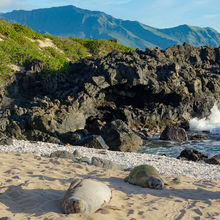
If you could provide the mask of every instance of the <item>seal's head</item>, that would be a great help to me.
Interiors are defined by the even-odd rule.
[[[148,181],[149,188],[157,189],[160,190],[164,188],[164,183],[160,180],[162,179],[153,176],[149,176],[147,181]]]
[[[64,214],[77,213],[81,213],[85,211],[84,203],[80,200],[76,200],[71,199],[67,200],[63,203],[63,207],[62,207]]]

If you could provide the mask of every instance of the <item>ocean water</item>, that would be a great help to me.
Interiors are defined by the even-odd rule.
[[[144,153],[160,155],[164,155],[168,156],[175,157],[179,156],[180,152],[185,149],[192,149],[197,150],[210,157],[220,153],[220,111],[217,106],[216,103],[211,110],[211,114],[206,118],[199,119],[195,118],[191,119],[189,123],[190,127],[189,135],[200,133],[203,133],[209,136],[207,140],[193,140],[185,142],[180,142],[182,143],[177,142],[163,141],[159,139],[160,134],[157,134],[153,137],[147,141],[146,145],[142,147],[141,152]]]

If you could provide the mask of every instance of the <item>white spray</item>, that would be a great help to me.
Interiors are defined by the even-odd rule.
[[[218,108],[216,102],[211,110],[211,114],[206,118],[198,119],[199,118],[194,118],[189,121],[190,129],[190,130],[197,131],[208,131],[211,133],[216,134],[220,134],[220,111]]]

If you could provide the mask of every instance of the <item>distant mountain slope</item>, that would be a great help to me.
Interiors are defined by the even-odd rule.
[[[164,29],[159,30],[163,33],[168,35],[174,39],[174,37],[177,41],[182,42],[187,42],[195,46],[207,45],[218,46],[220,45],[220,34],[215,30],[211,28],[207,27],[208,28],[203,28],[186,25],[182,25],[177,27]]]
[[[220,46],[220,33],[211,28],[203,28],[184,25],[178,26],[173,28],[161,29],[154,28],[140,23],[136,21],[132,21],[117,19],[102,12],[85,10],[72,6],[64,6],[62,7],[56,7],[44,9],[40,9],[29,11],[18,10],[1,14],[0,17],[9,21],[27,25],[36,31],[43,33],[49,33],[58,36],[73,37],[97,39],[117,39],[120,43],[130,47],[144,49],[147,47],[157,47],[166,48],[172,45],[186,42],[194,46],[208,45],[215,46]]]

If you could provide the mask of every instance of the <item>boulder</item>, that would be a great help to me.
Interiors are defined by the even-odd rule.
[[[0,120],[0,130],[1,132],[5,132],[6,129],[8,124],[9,124],[9,122],[8,118],[1,117]]]
[[[76,145],[84,145],[85,143],[85,141],[84,141],[88,136],[88,131],[85,129],[79,129],[81,130],[77,130],[74,132],[68,132],[63,134],[59,134],[59,136],[63,143],[67,144]]]
[[[205,160],[206,163],[217,165],[220,165],[220,154],[216,155],[212,157]]]
[[[104,124],[99,118],[98,118],[91,117],[87,119],[86,122],[86,128],[90,133],[95,134],[100,134],[101,132],[101,130]]]
[[[30,130],[26,132],[26,136],[28,140],[37,141],[47,142],[51,143],[60,144],[61,142],[62,141],[58,138],[54,136],[50,133],[44,132],[38,130],[32,129],[34,130]]]
[[[196,150],[190,150],[184,149],[186,150],[183,150],[177,158],[178,159],[180,159],[192,161],[203,161],[208,158],[207,156]]]
[[[159,173],[153,166],[147,165],[141,165],[132,169],[129,174],[124,180],[129,183],[132,184],[148,188],[157,189],[163,189],[164,187],[164,182]]]
[[[85,127],[85,118],[83,114],[78,112],[72,112],[74,111],[69,112],[63,111],[57,114],[53,112],[46,113],[42,110],[40,109],[39,108],[38,113],[34,113],[30,118],[29,123],[32,128],[35,129],[39,130],[43,132],[56,132],[60,134],[64,134],[68,132],[73,132],[77,130],[82,129]]]
[[[109,202],[111,198],[111,191],[108,186],[101,182],[95,180],[89,179],[78,179],[74,181],[73,181],[63,197],[61,204],[61,208],[64,214],[79,213],[91,213],[96,211]]]
[[[181,142],[182,141],[187,141],[188,139],[188,137],[186,131],[182,128],[177,127],[173,126],[166,126],[166,127],[161,134],[160,139],[161,140],[177,141]]]
[[[86,143],[84,146],[88,148],[103,149],[109,149],[109,148],[106,144],[102,137],[97,135],[94,135],[90,136],[86,141],[85,139]]]
[[[39,112],[32,115],[29,120],[29,123],[32,129],[33,129],[48,133],[51,132],[55,132],[56,128],[56,121],[54,119],[54,115],[51,113],[45,113],[41,110],[39,110]]]
[[[60,122],[58,123],[57,124],[56,131],[62,134],[68,132],[73,132],[80,129],[84,129],[85,125],[85,118],[83,113],[71,111],[72,112],[63,112],[56,116],[56,120]]]
[[[13,139],[11,138],[6,137],[2,137],[1,139],[0,137],[0,145],[12,145],[13,143]]]
[[[80,158],[81,156],[78,150],[75,150],[73,153],[73,154],[76,158]]]
[[[115,120],[105,125],[102,129],[102,136],[108,146],[109,146],[110,150],[122,151],[127,152],[137,152],[143,143],[142,139],[137,135],[129,128],[127,124],[120,120]]]
[[[83,156],[85,157],[81,157],[79,160],[80,163],[82,163],[86,164],[91,165],[91,159],[89,157]]]
[[[196,134],[192,136],[191,135],[190,140],[204,140],[208,139],[208,135],[202,134]]]
[[[50,156],[52,159],[53,157],[60,158],[65,158],[75,160],[75,156],[71,153],[67,151],[55,151],[51,153]]]
[[[113,162],[109,160],[96,157],[92,157],[92,162],[91,160],[92,165],[103,168],[108,169],[117,170],[121,170],[124,168],[121,165],[114,163]]]
[[[17,123],[16,121],[13,121],[9,124],[8,124],[7,128],[8,136],[12,137],[16,139],[21,139],[25,140],[25,138],[23,134],[22,135],[22,131],[20,127]]]

